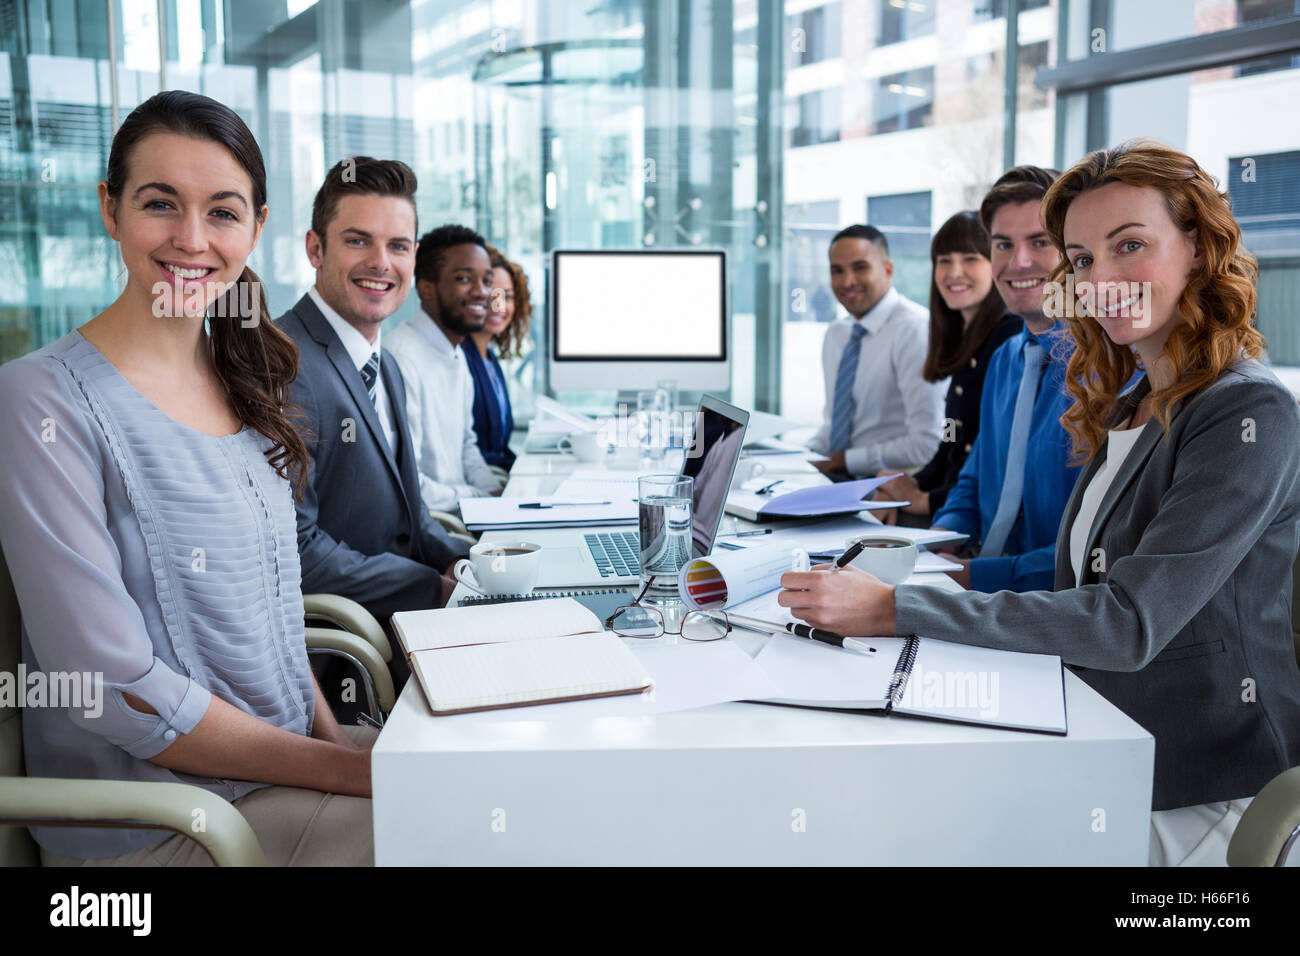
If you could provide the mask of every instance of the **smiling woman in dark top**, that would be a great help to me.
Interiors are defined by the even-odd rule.
[[[912,521],[891,511],[885,519],[929,526],[928,518],[939,510],[957,479],[978,432],[980,403],[988,361],[999,345],[1022,328],[1021,320],[1009,314],[993,284],[989,236],[975,211],[962,211],[950,217],[936,233],[931,243],[932,279],[930,294],[930,344],[922,375],[931,383],[952,377],[946,399],[944,439],[932,459],[914,476],[901,475],[881,488],[877,498],[909,501],[903,512],[926,520]]]
[[[494,277],[494,285],[489,303],[489,313],[484,329],[466,338],[462,345],[475,386],[473,413],[475,430],[480,450],[487,464],[509,469],[516,457],[508,446],[514,423],[505,377],[493,345],[504,359],[522,353],[523,342],[527,339],[531,310],[527,279],[520,267],[506,259],[495,247],[488,246]]]

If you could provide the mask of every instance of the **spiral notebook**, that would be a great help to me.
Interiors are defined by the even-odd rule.
[[[569,597],[551,601],[521,602],[394,613],[392,623],[435,716],[643,692],[654,684],[642,664],[618,637],[607,630],[591,611]]]
[[[1062,662],[1058,656],[1005,651],[923,638],[846,638],[843,649],[781,633],[774,635],[755,660],[778,688],[778,695],[763,702],[811,707],[871,711],[1010,729],[1065,735],[1068,731]]]

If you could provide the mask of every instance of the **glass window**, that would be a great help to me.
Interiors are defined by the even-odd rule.
[[[1219,32],[1247,25],[1262,24],[1294,16],[1300,13],[1300,5],[1294,0],[1110,0],[1110,29],[1102,35],[1092,35],[1091,41],[1104,47],[1094,52],[1120,51],[1166,41]]]
[[[869,134],[880,134],[918,128],[930,124],[933,118],[934,100],[934,67],[930,66],[880,77],[874,82],[872,90],[873,121],[869,129]]]
[[[1006,3],[999,0],[870,0],[842,6],[835,28],[843,38],[836,76],[842,75],[839,138],[813,147],[812,106],[798,103],[811,92],[809,74],[821,78],[812,68],[787,73],[786,125],[790,132],[784,162],[786,324],[782,334],[781,407],[786,414],[810,422],[820,421],[823,409],[820,356],[825,311],[812,301],[824,277],[827,244],[837,230],[861,218],[887,231],[895,264],[895,285],[922,304],[929,299],[929,239],[936,227],[957,211],[974,208],[1004,167]],[[1022,0],[1017,26],[1020,43],[1014,161],[1053,165],[1055,142],[1055,95],[1034,85],[1035,71],[1056,61],[1057,5],[1053,0]],[[826,286],[823,300],[832,315],[844,314]],[[792,18],[808,7],[792,1],[786,7]],[[836,210],[839,221],[824,219],[821,210]]]
[[[788,112],[790,127],[790,145],[795,148],[837,141],[840,137],[841,117],[841,94],[839,88],[831,88],[802,95],[791,104],[793,109]]]
[[[932,192],[926,191],[868,197],[866,205],[867,223],[878,229],[885,235],[895,269],[893,284],[905,295],[920,303],[927,303],[930,280],[930,264],[929,255],[932,215]]]
[[[786,17],[787,31],[786,60],[787,70],[839,57],[841,53],[841,28],[842,16],[841,3],[837,1]]]
[[[880,0],[880,16],[879,45],[883,46],[935,33],[935,0]]]

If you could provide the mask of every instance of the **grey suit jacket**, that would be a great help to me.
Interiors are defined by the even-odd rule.
[[[436,607],[442,598],[440,573],[468,551],[465,546],[448,537],[422,504],[406,416],[405,387],[397,362],[381,348],[381,378],[388,392],[398,446],[395,454],[390,448],[361,377],[341,341],[309,296],[304,295],[276,324],[299,345],[299,371],[289,397],[306,415],[304,436],[312,460],[305,497],[297,506],[297,532],[302,568],[302,591],[340,594],[358,601],[385,624],[393,612]]]
[[[1167,436],[1154,418],[1147,425],[1103,499],[1089,534],[1082,580],[1078,587],[1069,559],[1069,535],[1083,493],[1105,458],[1105,448],[1084,466],[1058,530],[1054,592],[936,593],[927,588],[900,586],[895,590],[897,631],[968,644],[1059,655],[1085,681],[1150,732],[1156,740],[1153,809],[1159,810],[1254,796],[1267,780],[1300,762],[1300,677],[1290,633],[1291,569],[1300,545],[1300,411],[1292,394],[1259,362],[1244,359],[1175,410]],[[1151,387],[1145,377],[1118,400],[1108,427],[1123,421]]]

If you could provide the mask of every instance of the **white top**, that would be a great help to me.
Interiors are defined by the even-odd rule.
[[[847,471],[853,476],[874,476],[880,469],[916,467],[928,463],[938,449],[943,430],[945,400],[949,379],[930,384],[922,376],[929,340],[929,312],[891,287],[876,305],[859,320],[844,316],[830,324],[825,337],[822,354],[825,398],[823,425],[808,444],[812,450],[828,453],[836,380],[841,357],[857,321],[868,330],[861,340],[859,363],[853,389],[855,412],[845,458]]]
[[[459,510],[458,498],[485,496],[501,488],[503,483],[490,471],[479,449],[473,423],[474,384],[463,354],[424,311],[390,333],[389,351],[396,359],[405,379],[408,423],[417,457],[421,495],[429,509],[453,512]]]
[[[373,354],[379,353],[381,348],[380,333],[377,327],[375,342],[369,342],[364,335],[344,319],[325,301],[313,285],[307,293],[336,333],[360,373]],[[376,409],[378,419],[391,449],[396,449],[396,433],[387,392],[384,386],[381,366],[376,378],[377,388]]]
[[[1146,426],[1141,426],[1128,429],[1108,431],[1106,459],[1094,475],[1084,492],[1070,534],[1070,550],[1071,562],[1077,583],[1081,580],[1085,557],[1084,552],[1092,525],[1101,503],[1118,472]]]

